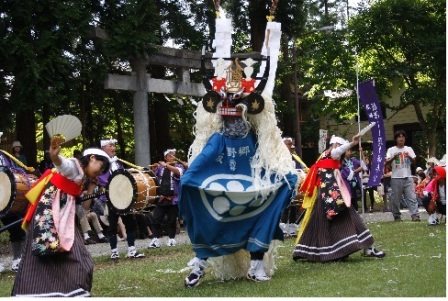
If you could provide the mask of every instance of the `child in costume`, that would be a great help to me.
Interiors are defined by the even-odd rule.
[[[362,221],[358,214],[351,205],[350,193],[343,180],[340,170],[340,159],[348,149],[358,144],[360,135],[355,135],[350,143],[341,137],[333,136],[330,141],[330,146],[310,169],[306,179],[300,189],[306,194],[302,205],[306,212],[298,233],[297,242],[293,255],[293,260],[304,259],[317,262],[325,262],[338,260],[346,258],[351,254],[364,248],[364,256],[371,256],[380,258],[384,257],[385,253],[376,249],[372,245],[374,241],[373,237]]]
[[[81,195],[84,185],[88,186],[86,193],[90,194],[97,185],[97,177],[109,169],[109,160],[107,155],[104,151],[94,148],[86,149],[80,159],[72,158],[67,159],[59,155],[60,145],[53,140],[50,149],[50,157],[56,168],[47,171],[26,195],[31,204],[25,217],[22,227],[27,230],[27,234],[22,258],[12,291],[12,296],[41,297],[63,297],[90,296],[93,278],[93,262],[89,252],[85,247],[83,238],[75,226],[75,198]]]

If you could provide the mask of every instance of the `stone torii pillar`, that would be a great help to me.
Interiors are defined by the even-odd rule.
[[[146,60],[142,59],[135,59],[130,62],[132,67],[136,74],[136,89],[133,96],[133,106],[134,130],[135,152],[135,163],[140,166],[147,167],[150,163],[150,150],[148,104],[148,83],[146,79]]]

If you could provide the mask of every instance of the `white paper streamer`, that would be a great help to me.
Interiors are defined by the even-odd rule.
[[[261,53],[264,56],[270,56],[270,68],[269,77],[266,84],[263,94],[270,98],[272,97],[273,91],[275,84],[276,73],[279,55],[280,51],[281,27],[281,23],[275,22],[267,22],[264,41],[263,46]],[[260,70],[257,76],[260,77],[263,75],[266,65],[266,61],[263,61],[261,65]],[[255,84],[258,85],[258,82]]]
[[[360,136],[364,135],[368,131],[376,125],[376,122],[373,122],[371,123],[360,131],[358,134]]]

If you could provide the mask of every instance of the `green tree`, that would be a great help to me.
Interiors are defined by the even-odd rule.
[[[39,1],[25,0],[18,1],[12,0],[5,0],[0,7],[0,17],[2,36],[0,43],[1,54],[3,59],[2,66],[4,74],[9,75],[8,93],[8,99],[1,102],[15,114],[15,122],[16,138],[21,140],[30,165],[36,165],[36,132],[35,127],[37,121],[35,113],[41,110],[44,103],[48,106],[51,112],[62,112],[68,110],[66,99],[72,99],[71,83],[74,71],[71,64],[71,59],[77,38],[87,31],[90,17],[90,1],[86,0],[66,1],[44,0]]]
[[[211,10],[204,9],[207,4],[200,1],[193,3],[182,1],[155,1],[141,0],[127,1],[105,1],[98,11],[98,24],[107,34],[107,39],[98,44],[102,49],[110,62],[108,72],[113,73],[129,74],[136,61],[146,62],[149,55],[153,54],[159,46],[173,43],[178,47],[199,50],[204,43],[208,18],[214,15]],[[151,160],[159,160],[163,158],[163,150],[169,147],[176,147],[185,149],[184,145],[189,145],[193,139],[191,128],[182,116],[189,113],[192,117],[193,109],[188,102],[180,110],[176,101],[167,102],[163,95],[152,93],[148,96],[149,108],[149,123]],[[146,65],[146,70],[152,77],[157,78],[180,80],[177,70],[164,66]],[[128,99],[123,105],[128,102],[132,103],[132,94],[113,91],[108,91],[109,98],[113,99],[127,95]],[[132,111],[120,110],[120,100],[116,107],[121,117],[132,118]],[[132,147],[135,143],[131,140],[126,142],[126,147]],[[185,128],[189,130],[188,135],[184,135]],[[118,141],[122,140],[118,134]],[[117,121],[116,128],[120,126]]]
[[[405,89],[401,97],[399,105],[394,107],[388,106],[393,110],[398,111],[408,106],[413,106],[422,129],[426,137],[430,156],[435,156],[437,141],[445,138],[445,132],[437,131],[446,126],[446,0],[383,0],[373,3],[370,8],[362,11],[352,19],[349,25],[351,32],[352,44],[357,45],[360,56],[364,58],[362,62],[362,69],[368,70],[370,76],[376,79],[381,93],[387,93],[394,80],[401,80]],[[422,106],[429,106],[431,111],[425,116],[422,111]]]
[[[287,52],[289,56],[284,58],[282,62],[289,71],[289,87],[282,85],[282,98],[286,98],[289,92],[289,98],[297,98],[295,106],[285,107],[283,114],[287,116],[287,112],[294,112],[294,128],[293,132],[286,117],[284,121],[284,133],[296,137],[296,145],[301,140],[304,146],[303,155],[304,159],[311,158],[308,163],[312,163],[317,155],[317,148],[310,145],[317,145],[318,116],[331,116],[338,119],[343,119],[347,108],[351,107],[352,99],[338,99],[338,111],[325,102],[322,94],[324,90],[350,86],[350,80],[355,83],[355,74],[353,77],[347,76],[353,70],[350,65],[353,61],[341,41],[345,38],[343,31],[335,31],[336,25],[345,26],[347,18],[345,13],[348,8],[346,1],[337,1],[323,0],[321,1],[304,1],[301,10],[301,16],[294,22],[302,22],[301,26],[297,26],[292,36],[291,50]],[[283,83],[287,82],[288,77],[281,77],[285,79]],[[297,123],[300,119],[300,128]],[[297,91],[297,95],[291,93]]]

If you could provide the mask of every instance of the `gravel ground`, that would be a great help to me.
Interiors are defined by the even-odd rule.
[[[382,212],[376,212],[372,213],[365,213],[361,215],[366,223],[377,222],[393,221],[393,215],[389,212],[386,213]],[[7,269],[9,269],[11,265],[12,259],[11,249],[9,244],[0,244],[0,263]],[[86,246],[94,257],[110,254],[110,247],[108,243],[99,243]],[[140,253],[144,253],[152,239],[147,238],[145,239],[137,239],[135,244]],[[191,243],[186,233],[182,230],[180,234],[176,235],[177,244],[182,245]],[[126,241],[118,241],[118,247],[119,251],[123,257],[127,251],[127,245]],[[421,223],[427,223],[428,215],[424,209],[420,208],[420,213]],[[402,210],[402,219],[409,222],[411,218],[408,210]],[[168,237],[162,237],[160,240],[162,248],[167,246]]]

